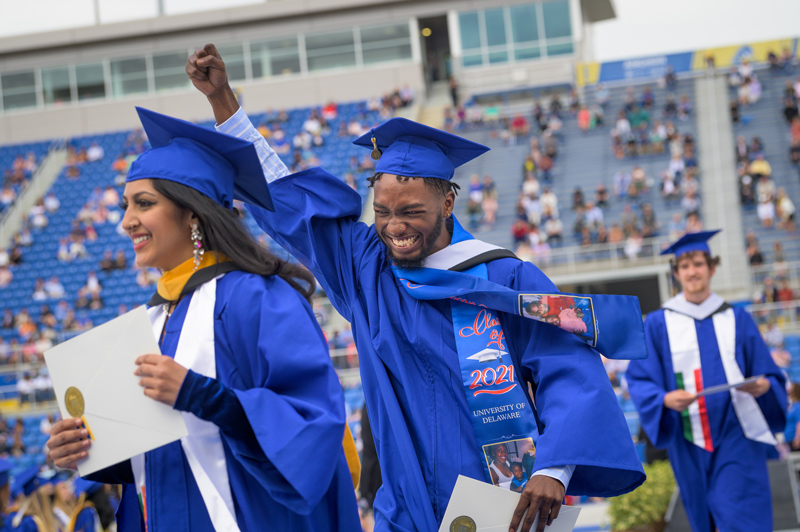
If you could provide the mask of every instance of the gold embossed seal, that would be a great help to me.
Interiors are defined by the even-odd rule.
[[[68,413],[72,416],[78,418],[83,416],[85,407],[84,397],[79,389],[75,387],[70,387],[66,390],[65,397],[65,403]]]
[[[459,516],[452,521],[448,531],[453,532],[474,532],[478,529],[474,520],[468,516]]]

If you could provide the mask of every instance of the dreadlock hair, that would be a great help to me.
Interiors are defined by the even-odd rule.
[[[428,187],[437,192],[443,197],[446,197],[447,193],[451,191],[457,196],[460,189],[460,186],[456,183],[444,179],[414,176],[404,176],[396,175],[397,181],[406,182],[410,179],[422,179]],[[373,188],[376,182],[381,178],[384,173],[382,172],[377,172],[372,176],[366,179],[369,183],[368,188]]]
[[[154,178],[152,182],[154,189],[181,208],[191,211],[197,216],[199,229],[203,236],[203,243],[207,251],[219,252],[231,259],[241,270],[261,276],[277,275],[299,292],[310,302],[316,286],[315,280],[311,273],[300,265],[290,263],[277,257],[258,244],[245,228],[238,215],[238,209],[229,210],[223,207],[207,196],[192,188],[173,181]]]

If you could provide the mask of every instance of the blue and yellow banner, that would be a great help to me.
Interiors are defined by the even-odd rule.
[[[775,40],[706,49],[694,51],[635,58],[601,63],[597,62],[578,63],[575,68],[575,80],[579,87],[601,83],[659,78],[665,75],[670,67],[674,73],[705,69],[708,59],[713,58],[716,68],[725,68],[739,64],[745,59],[754,62],[766,62],[770,51],[780,56],[785,49],[789,50],[794,57],[798,53],[798,38]]]

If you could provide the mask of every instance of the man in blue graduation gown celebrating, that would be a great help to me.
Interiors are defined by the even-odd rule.
[[[210,99],[219,130],[255,142],[275,206],[275,212],[249,206],[258,224],[313,272],[338,311],[351,323],[358,351],[364,392],[384,480],[374,502],[375,531],[437,531],[459,474],[490,482],[491,449],[502,443],[510,460],[517,461],[536,444],[536,470],[524,489],[518,508],[508,518],[511,530],[528,530],[538,513],[540,530],[557,517],[564,493],[612,496],[634,489],[645,479],[626,425],[597,352],[570,333],[544,323],[478,305],[470,296],[451,298],[447,282],[496,287],[496,291],[557,292],[553,283],[532,264],[517,260],[510,252],[473,239],[452,216],[455,194],[451,181],[455,168],[488,149],[459,137],[403,119],[393,119],[355,142],[369,148],[378,162],[373,179],[375,226],[358,222],[362,209],[361,197],[337,177],[317,168],[291,174],[241,110],[227,82],[224,63],[212,44],[190,56],[186,69],[194,85]]]
[[[770,487],[766,463],[769,446],[776,443],[772,433],[781,431],[785,422],[786,398],[784,377],[774,362],[753,320],[745,310],[732,307],[710,289],[710,282],[720,258],[711,256],[707,240],[719,231],[686,234],[662,254],[674,254],[673,272],[683,291],[665,303],[661,309],[648,315],[645,326],[649,358],[630,362],[626,375],[631,396],[640,414],[644,429],[656,447],[666,448],[694,532],[772,531]],[[750,381],[737,387],[706,394],[702,391],[717,386],[739,383],[746,379]]]

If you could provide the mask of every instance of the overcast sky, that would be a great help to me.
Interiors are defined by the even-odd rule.
[[[594,24],[594,38],[595,60],[603,61],[759,41],[799,36],[800,29],[800,0],[613,0],[617,10],[617,19]],[[99,6],[99,18],[101,23],[153,17],[158,14],[159,0],[0,0],[0,37],[96,24],[95,3]],[[191,11],[247,4],[262,3],[268,0],[161,0],[166,14],[177,14]]]

